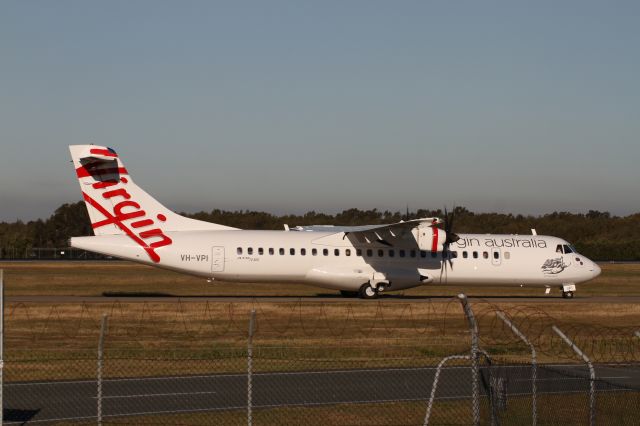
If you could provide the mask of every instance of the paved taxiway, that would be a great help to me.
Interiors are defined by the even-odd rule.
[[[253,401],[256,410],[281,407],[345,404],[368,404],[399,401],[425,401],[429,398],[435,369],[423,368],[291,372],[274,372],[255,374],[253,378]],[[195,376],[110,379],[103,382],[103,414],[106,418],[119,416],[182,413],[246,409],[247,393],[247,377],[243,374],[213,374]],[[5,421],[9,423],[66,421],[96,418],[97,384],[95,380],[82,381],[65,381],[5,383]],[[589,387],[587,368],[577,365],[549,365],[538,368],[538,393],[562,393],[585,392]],[[605,382],[597,382],[599,391],[622,391],[640,388],[640,366],[619,366],[597,365],[596,376]],[[443,369],[437,399],[469,398],[471,391],[469,367],[452,367]],[[508,377],[507,390],[509,395],[528,394],[531,390],[531,367],[521,366],[501,366],[491,372],[496,377]],[[488,369],[483,369],[484,382],[488,382]]]

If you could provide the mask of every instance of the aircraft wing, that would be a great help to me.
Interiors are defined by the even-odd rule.
[[[299,226],[291,229],[296,231],[311,232],[327,232],[344,233],[344,239],[348,236],[352,236],[362,243],[372,243],[376,242],[391,246],[390,241],[400,238],[411,233],[414,228],[421,227],[432,227],[442,222],[437,218],[420,218],[391,224],[375,225],[353,226],[315,225],[311,226]]]

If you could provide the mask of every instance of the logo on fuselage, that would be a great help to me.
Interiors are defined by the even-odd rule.
[[[547,242],[543,239],[515,237],[503,238],[474,238],[464,237],[455,242],[455,243],[459,249],[463,249],[471,247],[503,248],[547,248]]]
[[[157,214],[155,218],[150,218],[140,204],[130,198],[132,197],[125,187],[129,181],[124,177],[100,181],[92,184],[92,188],[100,192],[103,199],[109,200],[113,205],[112,213],[96,200],[83,191],[84,200],[103,215],[105,219],[91,224],[94,229],[109,225],[115,225],[144,250],[152,261],[156,263],[160,262],[160,257],[155,250],[161,247],[171,245],[172,241],[157,225],[155,221],[164,222],[168,219],[162,214]]]
[[[560,273],[570,266],[570,263],[565,263],[564,259],[561,257],[559,258],[547,259],[541,267],[542,270],[545,275],[555,275]]]

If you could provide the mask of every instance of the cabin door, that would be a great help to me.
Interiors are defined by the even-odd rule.
[[[211,272],[224,272],[225,257],[224,252],[224,247],[218,246],[212,247],[212,257]]]

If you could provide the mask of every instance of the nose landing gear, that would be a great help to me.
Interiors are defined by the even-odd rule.
[[[575,284],[563,284],[561,288],[562,290],[562,297],[566,299],[570,299],[574,297],[574,293],[576,289],[576,288]]]

